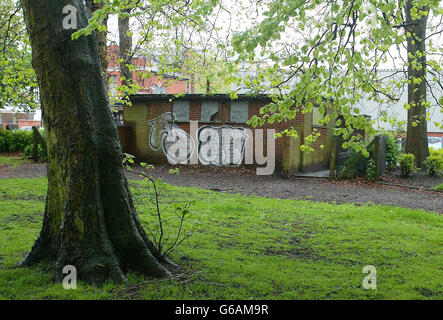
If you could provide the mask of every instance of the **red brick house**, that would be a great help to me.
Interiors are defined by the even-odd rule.
[[[156,74],[154,64],[147,56],[137,56],[132,58],[131,64],[137,69],[132,72],[133,78],[140,88],[137,93],[164,93],[168,94],[179,93],[194,93],[194,84],[192,80],[178,75],[162,75],[162,78]],[[107,47],[108,63],[108,74],[110,81],[110,86],[111,90],[116,87],[121,85],[119,65],[118,61],[119,57],[119,46],[115,45],[112,45]],[[150,72],[150,76],[144,79],[137,71]]]
[[[239,132],[249,129],[255,132],[254,128],[245,123],[254,115],[259,115],[260,108],[268,104],[271,100],[265,95],[253,96],[241,95],[235,100],[231,100],[227,94],[206,95],[202,94],[186,94],[179,97],[168,94],[139,94],[131,96],[132,106],[123,108],[123,118],[124,126],[119,127],[122,146],[124,152],[134,155],[137,160],[152,163],[168,163],[168,157],[165,153],[165,143],[161,149],[160,144],[161,137],[157,137],[155,130],[164,135],[165,123],[170,123],[175,128],[180,129],[187,134],[191,134],[191,120],[198,120],[198,131],[208,128],[223,129],[230,128]],[[268,124],[261,128],[264,132],[264,154],[267,149],[266,143],[267,139],[266,129],[273,129],[277,132],[293,127],[298,131],[299,137],[295,139],[291,137],[284,136],[275,140],[275,171],[289,174],[297,172],[307,172],[319,169],[329,169],[330,143],[335,122],[323,127],[317,124],[318,113],[314,112],[306,114],[299,113],[295,119],[272,124]],[[322,135],[312,146],[315,150],[309,153],[300,151],[300,146],[303,142],[305,136],[311,134],[315,127]],[[155,123],[163,119],[167,120],[160,123],[163,127],[155,129]],[[245,143],[258,143],[249,137]],[[255,158],[252,166],[259,166]],[[241,165],[245,164],[245,159],[240,159]],[[175,115],[173,120],[171,114]]]
[[[0,128],[7,129],[5,128],[14,129],[19,129],[25,127],[29,127],[34,126],[41,127],[41,120],[34,120],[34,113],[30,112],[24,112],[7,109],[8,110],[0,110]]]

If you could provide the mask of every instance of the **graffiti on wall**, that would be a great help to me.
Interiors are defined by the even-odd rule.
[[[167,112],[147,122],[151,127],[149,142],[151,149],[156,151],[162,149],[171,164],[187,164],[195,148],[195,144],[188,133],[177,126],[174,122],[174,116],[172,112]]]
[[[215,127],[208,125],[199,128],[195,134],[198,145],[198,160],[205,165],[228,166],[236,166],[241,165],[244,157],[245,145],[248,138],[245,128],[239,127],[225,126]],[[151,127],[149,143],[152,150],[158,150],[162,149],[171,164],[189,164],[192,155],[195,151],[195,142],[188,133],[177,126],[174,122],[174,113],[167,112],[153,119],[148,122]]]
[[[218,166],[237,166],[241,164],[244,157],[245,144],[248,137],[245,128],[228,126],[215,127],[208,125],[201,127],[198,131],[198,141],[199,145],[198,152],[199,161],[206,166],[210,164]]]

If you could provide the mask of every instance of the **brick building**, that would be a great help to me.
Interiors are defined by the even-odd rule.
[[[139,87],[138,93],[170,94],[177,93],[194,93],[194,84],[192,80],[177,74],[164,74],[160,77],[157,73],[155,63],[152,58],[149,58],[145,56],[136,56],[132,58],[131,64],[136,67],[132,74],[133,78]],[[119,46],[115,45],[112,45],[107,47],[108,65],[108,74],[110,81],[110,88],[112,92],[117,86],[121,86],[120,72],[118,58],[119,60]],[[149,77],[142,78],[144,77],[139,72],[149,72]]]
[[[7,108],[0,111],[0,128],[7,129],[5,128],[14,129],[19,129],[25,127],[29,127],[34,126],[41,127],[41,121],[35,119],[35,113],[31,112],[18,111],[11,108]]]
[[[192,94],[186,94],[179,97],[167,94],[139,94],[131,96],[132,106],[123,108],[123,119],[124,125],[119,127],[121,141],[124,152],[135,155],[137,160],[152,163],[167,163],[169,158],[168,151],[168,130],[175,129],[184,134],[191,134],[191,120],[198,120],[198,137],[193,137],[196,142],[195,147],[200,151],[200,135],[203,130],[230,130],[239,136],[244,135],[245,139],[238,149],[243,151],[243,146],[254,147],[248,143],[257,143],[255,129],[246,123],[253,115],[259,115],[260,108],[268,104],[271,100],[265,95],[253,96],[241,95],[235,100],[230,100],[229,95],[221,94],[212,95]],[[298,138],[283,136],[275,140],[275,171],[289,174],[297,172],[307,172],[319,169],[325,169],[329,167],[329,156],[333,125],[323,126],[318,125],[318,112],[307,114],[299,113],[295,119],[267,125],[258,129],[263,129],[264,154],[267,149],[266,129],[273,129],[277,132],[293,127],[300,133]],[[309,153],[300,151],[300,146],[303,142],[305,136],[310,135],[315,127],[321,134],[320,138],[312,145],[314,151]],[[215,160],[207,161],[202,164],[229,165],[244,165],[246,161],[243,152],[240,158],[231,163]],[[252,166],[259,166],[263,163],[257,162],[255,153]],[[246,129],[253,130],[246,133]],[[177,133],[173,138],[177,139]]]

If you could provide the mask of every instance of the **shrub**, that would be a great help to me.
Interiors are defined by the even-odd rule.
[[[45,147],[40,144],[38,144],[38,156],[40,160],[46,161],[47,159],[47,151]],[[33,156],[33,146],[32,144],[25,147],[24,154],[25,158],[31,159]]]
[[[1,129],[0,127],[0,152],[7,152],[8,148],[9,149],[8,145],[8,140],[7,136],[8,134],[7,130]]]
[[[436,176],[440,174],[443,169],[443,149],[437,150],[430,149],[430,156],[428,156],[424,162],[424,163],[426,170],[426,174],[429,176]]]
[[[368,149],[370,156],[367,157],[363,156],[353,148],[349,149],[350,156],[345,162],[342,167],[339,168],[339,172],[343,170],[347,167],[352,163],[355,163],[353,168],[348,172],[347,178],[351,178],[351,179],[358,176],[365,176],[366,174],[366,170],[368,166],[368,162],[372,159],[371,156],[372,155],[374,151],[374,147],[373,146]],[[360,158],[356,164],[355,162],[355,161],[358,156]]]
[[[8,130],[0,129],[0,152],[23,152],[26,158],[31,158],[33,155],[33,131],[15,130]],[[43,160],[47,160],[47,152],[45,147],[39,142],[38,149],[38,154],[39,158]],[[44,134],[43,129],[39,129],[43,136]]]
[[[435,155],[441,158],[442,160],[443,158],[443,148],[441,149],[436,150],[432,148],[430,148],[430,155]]]
[[[394,169],[396,168],[399,154],[399,149],[397,143],[396,138],[390,136],[387,140],[386,150],[386,154],[387,168],[390,169]]]
[[[398,158],[401,175],[402,177],[406,178],[412,175],[412,174],[415,170],[415,157],[413,154],[407,153],[402,153],[404,154],[400,154]]]
[[[0,152],[24,152],[25,148],[33,142],[33,131],[15,130],[8,130],[0,129]]]

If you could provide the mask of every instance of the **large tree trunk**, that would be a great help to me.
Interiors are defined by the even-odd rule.
[[[411,33],[412,36],[407,38],[408,64],[408,103],[411,107],[408,110],[407,137],[406,140],[406,152],[414,154],[417,166],[421,166],[426,157],[429,155],[427,132],[426,109],[424,102],[426,102],[426,48],[425,41],[427,21],[427,14],[419,19],[413,21],[411,15],[411,10],[413,6],[412,0],[408,0],[405,5],[406,19],[406,31]],[[413,79],[421,79],[421,83],[414,83]],[[419,65],[414,67],[414,60]],[[421,8],[421,10],[430,11],[426,8]],[[411,53],[413,57],[409,56]],[[420,57],[418,54],[422,54]]]
[[[137,217],[122,165],[122,154],[117,129],[112,116],[101,70],[97,37],[95,32],[90,36],[71,41],[71,34],[76,30],[64,30],[62,26],[62,10],[65,5],[74,5],[78,10],[78,29],[87,26],[87,17],[83,0],[23,0],[23,10],[33,52],[33,63],[39,83],[48,155],[48,189],[42,230],[31,251],[21,264],[27,266],[43,261],[56,262],[56,280],[60,281],[63,277],[62,270],[66,264],[76,266],[79,281],[98,284],[110,279],[120,282],[126,281],[124,274],[130,269],[151,276],[161,277],[170,274],[153,255],[154,250]]]

